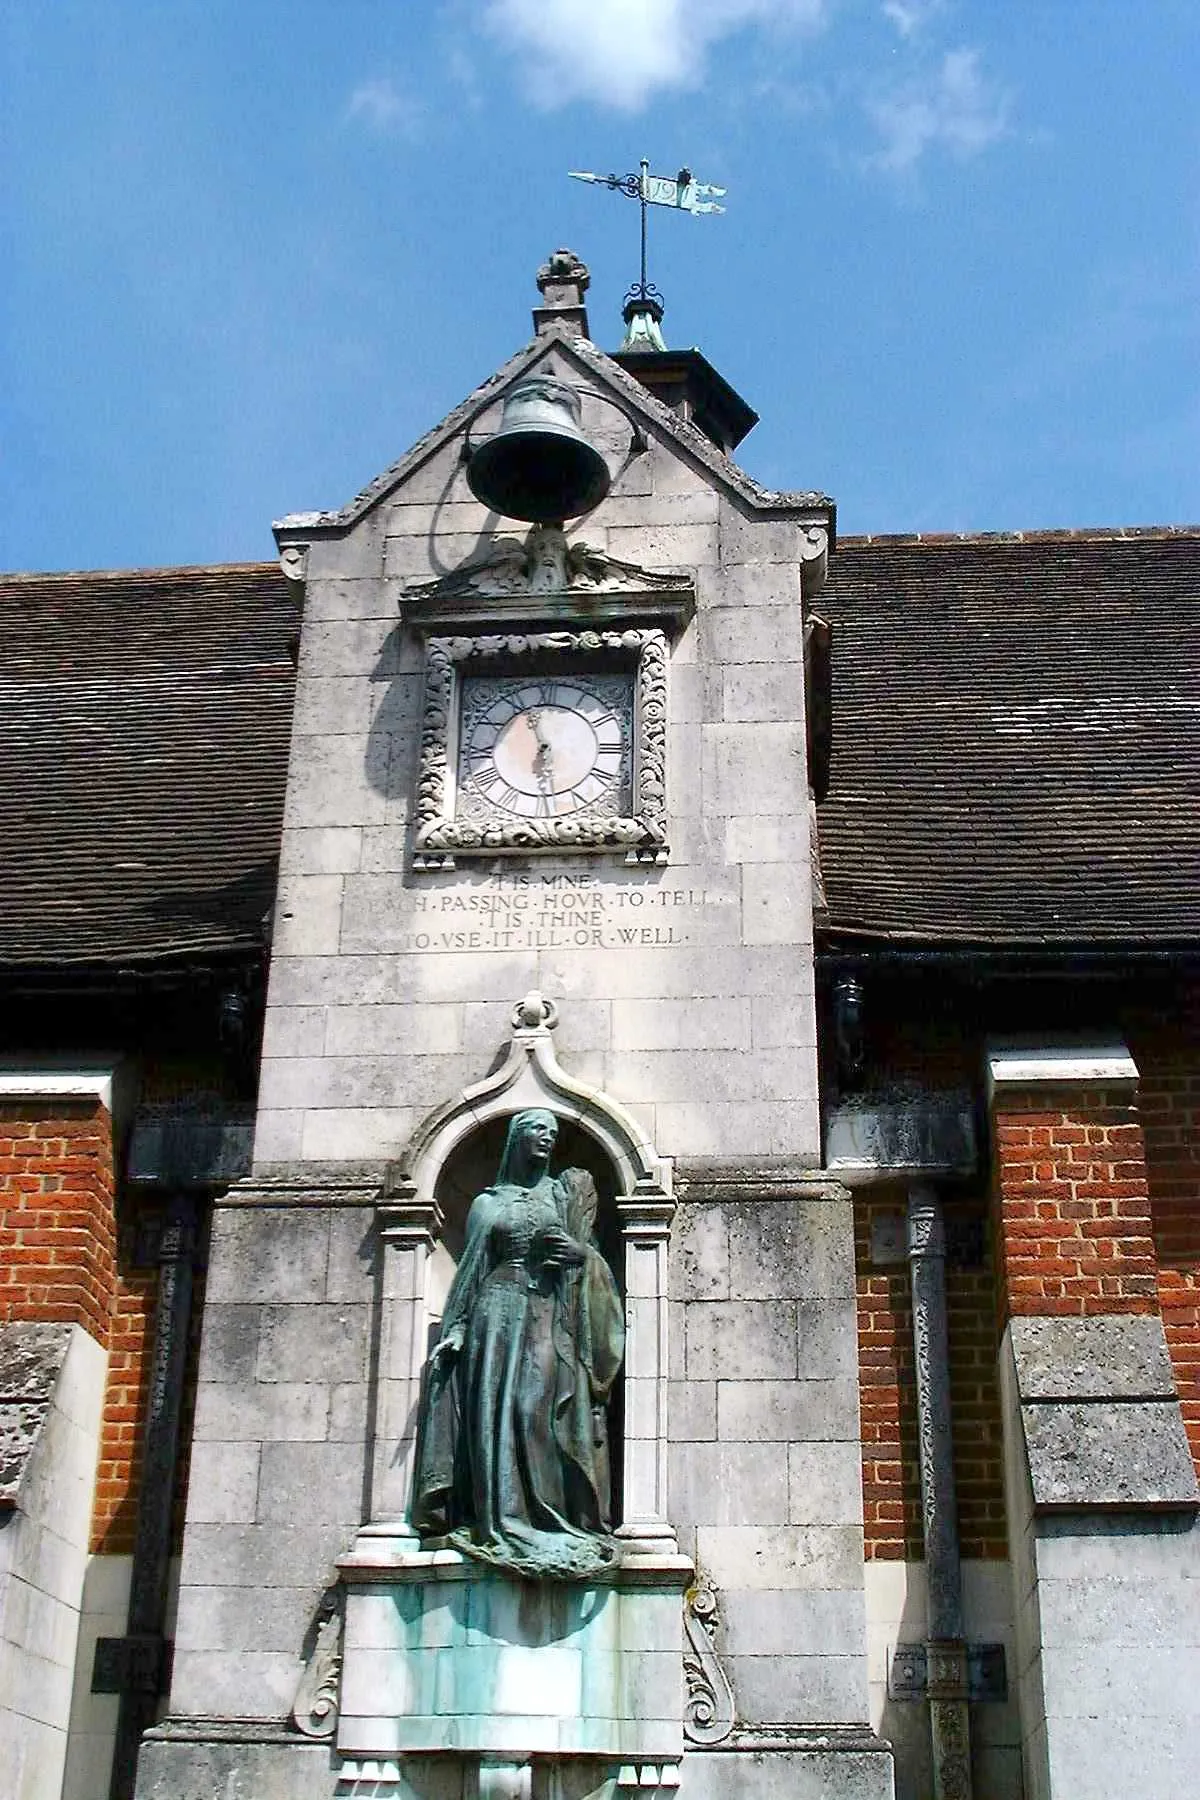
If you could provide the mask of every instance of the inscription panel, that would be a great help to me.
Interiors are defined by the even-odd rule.
[[[379,913],[372,901],[385,899],[383,894],[354,896],[372,919],[372,948],[420,954],[530,950],[590,950],[737,942],[741,922],[740,885],[736,875],[714,882],[696,872],[694,880],[667,881],[615,881],[587,873],[505,873],[467,884],[460,876],[453,884],[435,889],[403,887],[389,880],[387,928],[381,932]],[[343,948],[351,948],[358,909],[355,905],[343,937]]]

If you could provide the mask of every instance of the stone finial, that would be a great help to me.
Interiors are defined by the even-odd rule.
[[[587,336],[588,326],[583,297],[590,284],[590,275],[586,266],[574,252],[566,248],[559,248],[552,253],[537,272],[537,285],[543,297],[543,304],[534,309],[534,325],[538,336],[546,335],[551,326],[565,327],[570,335]]]
[[[525,996],[513,1009],[512,1024],[514,1030],[555,1029],[558,1021],[557,1009],[552,1001],[545,998],[535,989]]]
[[[579,305],[590,284],[590,273],[586,266],[569,248],[559,248],[553,252],[537,273],[537,284],[547,307]]]

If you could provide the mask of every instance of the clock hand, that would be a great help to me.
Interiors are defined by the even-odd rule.
[[[553,792],[553,746],[544,733],[541,710],[532,707],[526,715],[538,746],[532,761],[532,772],[537,779],[540,790],[544,793]]]

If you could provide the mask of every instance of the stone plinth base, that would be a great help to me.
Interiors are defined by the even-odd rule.
[[[310,1742],[253,1724],[179,1719],[168,1721],[143,1740],[136,1800],[368,1800],[456,1800],[481,1792],[481,1759],[446,1755],[393,1758],[339,1758],[330,1745]],[[586,1758],[534,1758],[524,1787],[530,1800],[893,1800],[892,1761],[889,1748],[866,1732],[790,1734],[788,1744],[755,1747],[751,1735],[742,1733],[734,1747],[709,1750],[689,1749],[681,1763],[616,1765]]]
[[[894,1767],[891,1746],[868,1730],[815,1728],[756,1733],[751,1729],[740,1732],[726,1745],[704,1750],[692,1747],[684,1760],[681,1788],[683,1800],[894,1800]]]
[[[373,1559],[362,1539],[355,1553],[341,1564],[348,1586],[337,1745],[345,1758],[378,1760],[433,1752],[524,1761],[538,1757],[598,1757],[636,1764],[677,1763],[683,1751],[683,1594],[694,1573],[690,1561],[673,1553],[632,1558],[604,1580],[586,1584],[525,1581],[486,1567],[454,1551],[415,1551]]]

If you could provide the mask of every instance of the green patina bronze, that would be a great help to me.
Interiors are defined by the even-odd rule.
[[[495,1184],[475,1197],[468,1216],[465,1246],[447,1302],[441,1338],[428,1363],[418,1436],[412,1521],[423,1538],[444,1540],[485,1562],[531,1578],[585,1580],[612,1566],[611,1487],[605,1407],[624,1354],[624,1324],[617,1284],[595,1241],[596,1187],[590,1175],[579,1169],[549,1174],[558,1123],[548,1111],[530,1110],[513,1117]]]

